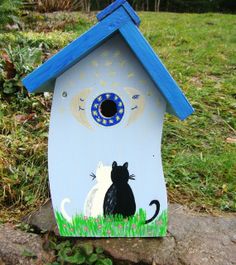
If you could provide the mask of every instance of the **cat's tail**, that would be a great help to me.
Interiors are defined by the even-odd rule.
[[[66,198],[62,200],[60,207],[62,209],[60,209],[63,216],[68,222],[72,222],[72,218],[68,215],[65,209],[65,204],[67,204],[71,203],[71,200],[68,198]]]
[[[145,224],[147,224],[153,221],[158,215],[160,208],[160,204],[158,200],[152,200],[149,205],[150,206],[154,204],[156,205],[156,210],[153,216],[149,219],[145,221]]]

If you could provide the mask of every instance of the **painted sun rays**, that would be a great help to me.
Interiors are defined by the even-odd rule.
[[[116,76],[119,75],[119,69],[125,69],[127,72],[127,79],[131,79],[136,77],[136,73],[135,73],[134,69],[129,69],[129,63],[128,65],[127,60],[125,57],[119,49],[115,50],[113,50],[105,49],[100,52],[99,57],[95,60],[91,60],[90,65],[91,69],[93,69],[93,71],[92,78],[97,82],[95,83],[99,83],[102,88],[108,88],[106,89],[115,88],[122,85],[121,83],[117,82]],[[81,82],[87,78],[91,78],[91,72],[89,76],[88,77],[84,71],[78,72],[79,78]],[[141,86],[145,86],[147,82],[146,80],[140,78],[139,82]],[[111,78],[108,79],[110,79],[114,78],[115,79],[110,82],[109,83],[105,77],[104,79],[104,68],[106,73],[106,75]]]

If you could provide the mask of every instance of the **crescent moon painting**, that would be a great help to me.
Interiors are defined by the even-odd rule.
[[[144,97],[139,90],[134,88],[128,87],[126,87],[125,90],[129,96],[130,100],[130,108],[131,112],[127,124],[128,127],[129,125],[137,120],[143,112],[144,110],[145,101]]]
[[[71,102],[71,110],[73,115],[80,124],[88,128],[88,129],[92,129],[92,127],[89,123],[86,114],[86,101],[92,90],[91,88],[87,88],[85,89],[84,89],[74,97],[73,98]]]

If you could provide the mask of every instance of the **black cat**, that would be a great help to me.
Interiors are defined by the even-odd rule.
[[[129,217],[134,215],[136,211],[136,205],[134,196],[131,188],[128,183],[129,179],[134,180],[134,175],[129,175],[128,166],[127,162],[122,166],[118,166],[115,160],[112,165],[111,178],[113,183],[106,192],[104,200],[103,209],[104,215],[110,215],[121,214],[124,218]],[[145,221],[145,225],[146,224],[154,220],[157,216],[159,212],[160,208],[160,204],[158,200],[153,200],[149,205],[156,204],[156,210],[154,216],[148,220]]]

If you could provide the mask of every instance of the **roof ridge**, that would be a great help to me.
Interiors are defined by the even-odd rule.
[[[126,2],[126,0],[117,0],[113,2],[108,6],[97,14],[96,16],[99,22],[100,21],[104,19],[104,18],[112,13],[118,8]]]
[[[114,12],[120,7],[122,6],[125,10],[127,13],[131,18],[136,25],[139,26],[141,21],[137,14],[130,4],[125,0],[117,0],[108,6],[103,10],[98,13],[96,17],[97,17],[98,21],[102,21],[105,18],[110,15]]]

